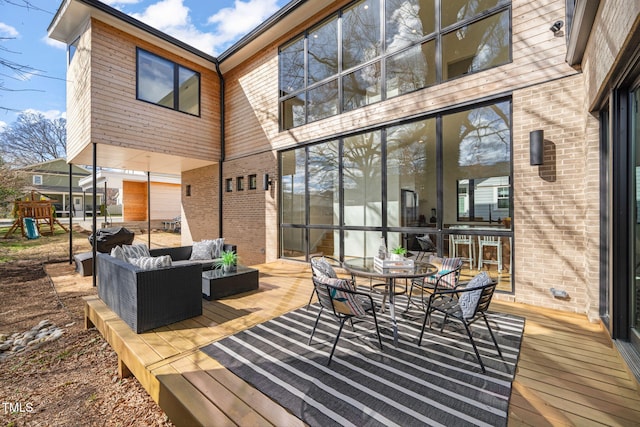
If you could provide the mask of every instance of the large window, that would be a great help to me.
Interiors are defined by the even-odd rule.
[[[282,46],[279,51],[280,113],[281,129],[288,129],[358,108],[468,74],[484,70],[507,63],[511,60],[510,0],[359,0],[352,3]]]
[[[301,259],[320,253],[340,258],[375,255],[382,234],[390,247],[400,245],[417,255],[421,251],[437,252],[447,256],[455,249],[450,243],[458,235],[470,235],[477,254],[479,242],[493,238],[501,245],[500,250],[485,249],[483,267],[501,277],[501,290],[510,290],[512,239],[511,103],[508,99],[350,135],[280,153],[281,187],[281,256]],[[468,272],[477,271],[477,258]],[[485,266],[487,259],[493,263]]]
[[[194,71],[141,49],[137,49],[137,99],[152,103],[193,115],[200,116],[200,74]]]

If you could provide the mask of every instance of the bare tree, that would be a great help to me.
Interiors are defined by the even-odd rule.
[[[47,119],[42,113],[22,112],[15,122],[0,131],[0,154],[5,161],[15,166],[22,166],[65,157],[66,137],[66,120],[62,118],[53,120]]]

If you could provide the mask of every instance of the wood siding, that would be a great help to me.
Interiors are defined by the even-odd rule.
[[[74,57],[68,66],[67,75],[68,83],[66,87],[67,109],[67,146],[66,150],[67,160],[71,162],[83,149],[91,143],[91,125],[90,121],[91,113],[91,84],[90,80],[91,62],[91,37],[90,24],[87,20],[80,30],[81,34]]]
[[[90,62],[79,62],[73,69],[72,78],[79,75],[85,78],[90,75],[90,81],[75,89],[77,95],[72,107],[78,110],[73,119],[77,134],[82,135],[72,141],[72,154],[84,148],[89,142],[203,160],[218,161],[220,154],[220,135],[219,80],[212,63],[209,69],[131,36],[122,31],[94,19],[91,23],[90,30],[84,33],[83,39],[90,40]],[[141,48],[201,73],[201,117],[196,117],[136,99],[136,47]],[[91,106],[85,102],[78,104],[84,96],[89,97],[90,92]],[[86,120],[90,114],[90,125]],[[83,120],[76,121],[77,116]]]
[[[147,183],[143,182],[139,182],[123,181],[123,221],[142,221],[147,220],[147,194]]]

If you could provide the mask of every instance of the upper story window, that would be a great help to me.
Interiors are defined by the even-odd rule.
[[[279,51],[280,115],[281,130],[288,129],[420,89],[468,74],[488,69],[511,61],[510,0],[360,0],[352,3],[282,46]]]
[[[141,49],[137,49],[137,99],[145,101],[193,115],[200,116],[200,74],[194,71],[173,62]]]
[[[43,179],[42,175],[33,175],[33,185],[38,185],[36,186],[43,185]]]

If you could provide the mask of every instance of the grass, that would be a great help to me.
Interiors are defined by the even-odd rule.
[[[36,239],[28,239],[22,236],[19,230],[4,238],[10,227],[0,227],[0,264],[17,261],[39,259],[47,261],[64,259],[69,257],[69,233],[57,227],[54,231],[53,235],[43,235]],[[88,233],[73,231],[73,252],[76,253],[85,250],[89,250],[90,246],[87,237]]]

